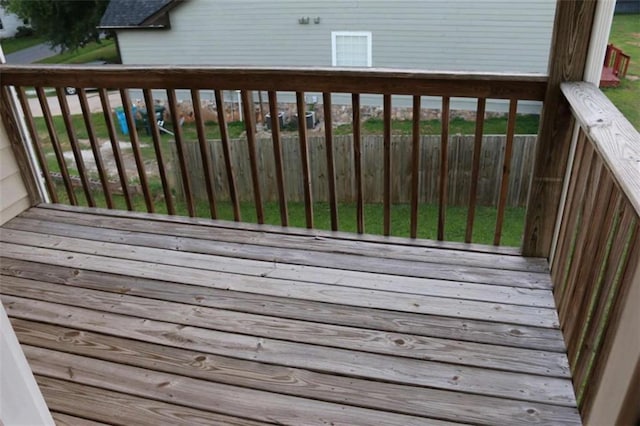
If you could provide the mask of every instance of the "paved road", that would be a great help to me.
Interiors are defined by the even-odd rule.
[[[38,45],[9,54],[5,55],[7,64],[29,64],[37,61],[57,54],[60,52],[60,48],[53,49],[45,43]]]

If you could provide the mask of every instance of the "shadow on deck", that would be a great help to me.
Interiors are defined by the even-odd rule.
[[[50,409],[61,423],[87,419],[101,423],[172,424],[447,424],[451,422],[489,424],[580,423],[546,261],[522,257],[507,251],[491,253],[492,248],[381,238],[124,212],[50,205],[33,208],[2,226],[2,301]]]

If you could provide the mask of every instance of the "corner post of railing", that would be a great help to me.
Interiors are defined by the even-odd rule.
[[[540,123],[533,175],[528,200],[522,251],[525,256],[548,257],[550,253],[562,191],[574,127],[570,110],[560,91],[560,82],[582,80],[590,44],[590,36],[597,2],[568,0],[557,0],[548,71],[548,81]]]
[[[23,126],[14,94],[11,88],[7,86],[0,86],[0,114],[13,152],[21,174],[22,180],[28,193],[30,205],[34,206],[40,203],[44,200],[43,193],[39,184],[37,169],[32,160],[27,144],[28,135]]]

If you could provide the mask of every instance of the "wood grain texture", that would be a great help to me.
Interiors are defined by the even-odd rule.
[[[253,67],[151,66],[122,66],[92,67],[80,66],[69,68],[58,66],[23,66],[1,65],[0,71],[3,75],[2,84],[28,86],[37,84],[50,87],[109,87],[166,88],[240,90],[267,90],[301,92],[371,93],[372,89],[378,93],[466,97],[480,97],[506,99],[515,98],[531,100],[544,100],[547,77],[537,74],[508,74],[490,73],[438,72],[418,70],[354,70],[330,68],[285,68],[273,69]]]
[[[548,80],[540,122],[540,126],[536,151],[533,176],[529,195],[522,249],[523,254],[527,256],[548,257],[550,253],[565,172],[567,164],[573,130],[573,122],[567,102],[561,97],[560,84],[565,81],[580,81],[583,76],[597,1],[557,1],[549,61]]]
[[[28,346],[24,346],[24,351],[35,373],[80,384],[97,387],[101,386],[115,392],[135,393],[139,396],[206,411],[216,411],[227,416],[241,416],[262,422],[297,423],[312,425],[323,425],[330,423],[345,425],[370,425],[372,421],[378,424],[401,425],[424,425],[425,419],[423,418],[330,403],[221,384],[134,367]],[[452,423],[433,420],[428,420],[437,425],[447,425]]]
[[[319,239],[351,241],[414,247],[419,248],[434,248],[471,253],[500,254],[513,258],[519,258],[530,264],[548,265],[547,259],[532,257],[522,257],[520,249],[512,247],[462,243],[447,241],[441,241],[421,239],[410,239],[403,237],[384,237],[368,234],[356,234],[348,232],[328,231],[319,229],[285,228],[273,225],[242,222],[217,221],[213,222],[207,219],[195,218],[188,218],[179,216],[170,218],[165,215],[136,212],[134,216],[143,219],[159,223],[166,223],[197,224],[201,226],[262,232],[267,232],[277,235],[296,235]],[[132,213],[101,208],[89,209],[67,206],[63,204],[41,204],[36,208],[51,211],[81,212],[95,217],[103,216],[108,217],[131,217]]]
[[[107,426],[107,423],[98,422],[54,411],[51,411],[52,418],[53,418],[57,426]],[[41,389],[46,386],[38,382]]]
[[[498,422],[505,417],[513,418],[514,424],[527,424],[535,419],[550,421],[564,414],[568,421],[576,409],[475,395],[470,395],[432,389],[363,380],[330,375],[307,370],[264,364],[124,339],[90,332],[15,319],[12,323],[22,344],[41,347],[116,362],[212,381],[322,400],[377,409],[392,410],[406,414],[421,415],[482,424]],[[490,406],[492,410],[482,410]]]
[[[391,165],[391,134],[392,130],[391,111],[391,95],[385,94],[383,97],[383,120],[384,124],[383,137],[383,218],[383,234],[386,236],[390,235],[391,229],[391,176],[392,172]]]
[[[63,312],[53,303],[3,295],[2,299],[10,318],[41,322],[155,344],[221,356],[294,368],[299,368],[352,378],[388,382],[402,385],[419,386],[489,396],[538,402],[569,407],[576,407],[571,382],[567,379],[462,366],[436,362],[321,346],[235,333],[226,333],[208,329],[126,316],[103,311],[98,313],[90,309],[71,306]]]
[[[439,179],[438,218],[437,239],[441,241],[445,239],[445,233],[446,211],[448,200],[448,167],[449,145],[449,125],[450,103],[450,97],[444,96],[442,99],[442,104],[441,127],[442,127],[440,145],[440,161],[439,168],[440,172]]]
[[[467,342],[462,343],[451,340],[385,332],[374,330],[324,324],[320,325],[270,316],[225,311],[212,308],[190,306],[173,302],[155,301],[134,296],[103,293],[94,290],[62,287],[58,285],[12,277],[4,278],[2,293],[8,295],[21,295],[47,301],[85,307],[98,310],[101,304],[108,305],[111,312],[120,314],[201,327],[222,332],[235,332],[273,339],[292,340],[302,343],[327,346],[416,359],[428,359],[462,365],[508,371],[529,373],[555,377],[568,377],[568,366],[565,355],[507,347],[485,345]],[[186,324],[184,318],[191,318]]]
[[[142,426],[173,425],[189,426],[194,424],[201,425],[213,425],[256,426],[264,423],[223,415],[209,411],[193,409],[169,403],[136,396],[123,392],[116,392],[105,389],[101,386],[88,386],[65,380],[36,375],[36,380],[49,407],[53,410],[72,412],[74,416],[52,414],[58,425],[81,426],[90,426],[102,424],[134,424]],[[86,420],[75,416],[85,416],[93,420]],[[92,421],[97,419],[100,423]]]
[[[100,215],[96,209],[49,206],[34,208],[4,225],[0,234],[0,295],[35,372],[50,383],[61,413],[97,421],[120,401],[130,401],[122,414],[135,417],[150,411],[145,423],[174,423],[212,413],[209,419],[224,423],[248,418],[256,422],[363,424],[424,424],[454,422],[484,424],[579,423],[569,368],[550,290],[547,265],[508,255],[387,243],[384,237],[376,241],[321,237],[279,227],[259,227],[190,218],[171,218],[145,213]]]
[[[417,247],[406,245],[408,239],[366,238],[359,240],[337,238],[331,234],[300,234],[294,229],[289,229],[283,234],[283,228],[267,228],[259,230],[253,228],[231,229],[223,222],[207,223],[196,221],[190,223],[177,218],[169,222],[156,221],[139,214],[129,217],[122,217],[118,215],[106,217],[48,208],[38,208],[24,213],[20,219],[32,219],[71,225],[76,224],[96,228],[145,233],[230,243],[230,246],[208,244],[208,252],[214,255],[219,248],[221,254],[225,252],[225,247],[234,247],[234,243],[264,246],[271,247],[275,250],[290,249],[301,249],[314,252],[326,252],[335,254],[367,256],[383,259],[409,260],[428,263],[444,263],[453,265],[485,267],[489,264],[496,269],[514,271],[523,271],[546,274],[537,276],[548,280],[548,268],[546,260],[487,253],[465,252],[454,247],[441,249],[427,246]],[[237,250],[233,257],[256,258],[243,250]],[[295,256],[288,256],[288,263],[295,263]],[[273,256],[265,260],[274,260]],[[414,240],[418,243],[423,240]]]
[[[500,243],[505,212],[509,182],[509,178],[511,171],[514,135],[517,110],[517,100],[513,99],[509,103],[509,108],[506,138],[503,163],[503,169],[500,186],[500,194],[496,218],[496,222],[493,245],[499,245]]]
[[[94,271],[7,258],[3,258],[0,266],[3,275],[67,285],[71,286],[152,298],[229,310],[260,314],[267,312],[272,315],[313,322],[361,327],[386,331],[452,339],[458,340],[559,352],[565,352],[565,347],[560,330],[521,326],[484,321],[463,320],[442,316],[425,315],[365,307],[347,306],[336,303],[325,303],[306,300],[288,299],[284,303],[279,297],[196,286],[174,282],[103,273]],[[493,293],[485,290],[484,295]]]
[[[640,134],[602,92],[594,84],[583,82],[564,83],[560,86],[565,97],[569,102],[571,109],[579,124],[584,130],[607,166],[613,174],[614,178],[639,215],[640,213]]]

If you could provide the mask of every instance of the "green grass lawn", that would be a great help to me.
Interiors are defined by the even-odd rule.
[[[104,39],[100,43],[94,42],[90,43],[83,47],[76,50],[63,52],[63,53],[46,58],[37,62],[43,64],[81,64],[94,61],[105,61],[109,63],[117,63],[118,61],[117,49],[114,40]]]
[[[6,55],[40,44],[45,42],[44,38],[33,35],[33,36],[22,37],[14,38],[16,37],[2,39],[0,42],[3,51],[5,55]]]
[[[603,91],[606,95],[620,110],[636,129],[640,131],[640,21],[640,15],[637,14],[633,15],[615,15],[613,21],[609,42],[620,48],[631,57],[627,77],[622,80],[620,86],[613,88],[604,88]]]
[[[516,134],[538,134],[539,115],[519,115],[516,120]],[[475,134],[475,121],[467,120],[457,117],[451,119],[449,125],[449,130],[450,134]],[[485,119],[484,124],[484,134],[506,134],[507,120],[503,117],[493,117]],[[384,129],[384,123],[382,119],[374,118],[370,118],[363,122],[362,127],[362,134],[382,134]],[[442,126],[441,120],[433,119],[435,120],[424,120],[420,122],[420,132],[424,135],[440,135]],[[412,135],[412,120],[394,120],[391,125],[393,134]],[[345,124],[337,127],[334,134],[352,134],[352,124]]]

